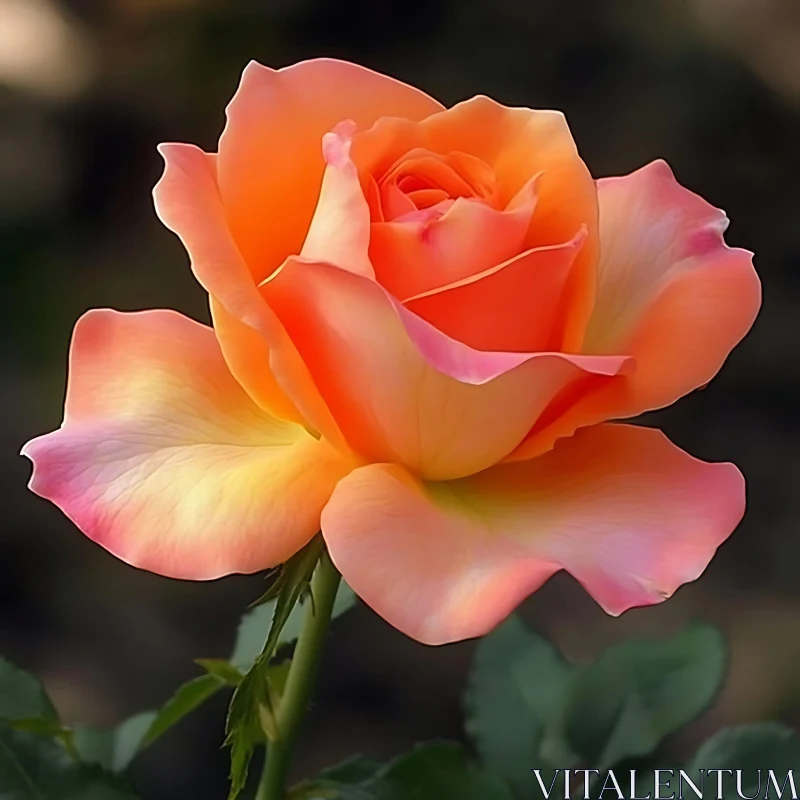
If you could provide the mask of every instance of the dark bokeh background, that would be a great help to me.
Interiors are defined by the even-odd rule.
[[[252,57],[274,67],[321,54],[350,58],[407,80],[449,103],[482,91],[506,103],[565,110],[585,159],[596,176],[628,172],[657,157],[667,157],[680,181],[727,210],[732,220],[728,241],[755,251],[765,290],[765,307],[752,333],[711,386],[656,417],[676,442],[702,458],[735,460],[749,479],[749,508],[745,521],[701,580],[659,608],[633,611],[617,621],[606,617],[571,579],[560,575],[526,604],[523,613],[576,658],[636,631],[668,631],[694,616],[719,623],[732,642],[733,662],[728,685],[715,710],[672,746],[679,754],[721,723],[771,718],[800,723],[800,588],[798,584],[800,501],[800,364],[796,320],[800,290],[800,3],[789,0],[260,0],[0,0],[0,375],[0,482],[0,652],[42,677],[66,720],[105,724],[162,702],[178,682],[195,674],[192,657],[226,655],[241,611],[263,588],[263,577],[235,577],[205,585],[171,581],[130,569],[85,539],[51,506],[25,491],[29,465],[16,455],[23,441],[60,424],[69,332],[78,315],[93,305],[130,309],[171,306],[205,321],[205,300],[177,240],[158,224],[149,195],[162,167],[154,147],[161,141],[191,141],[213,150],[241,69]],[[338,622],[296,769],[299,776],[358,750],[377,757],[391,756],[420,738],[461,735],[459,699],[473,644],[430,650],[403,638],[362,607]],[[227,762],[220,745],[224,703],[221,699],[177,728],[139,762],[134,774],[145,799],[224,797]]]

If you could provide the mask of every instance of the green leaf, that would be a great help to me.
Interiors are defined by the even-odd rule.
[[[271,664],[268,670],[268,684],[273,695],[273,699],[275,704],[279,702],[284,692],[292,662],[288,659],[282,662]]]
[[[705,710],[713,700],[723,679],[726,666],[726,647],[721,633],[710,625],[694,623],[667,640],[647,638],[626,641],[610,648],[596,661],[577,670],[571,680],[562,705],[548,726],[544,746],[547,751],[561,753],[563,758],[570,753],[584,764],[591,764],[602,772],[625,758],[643,756],[652,752],[664,738],[692,720]]]
[[[342,764],[338,769],[330,770],[316,781],[298,787],[289,794],[295,800],[315,800],[325,798],[340,800],[514,800],[511,790],[502,779],[482,770],[469,761],[460,745],[447,742],[434,742],[417,746],[410,752],[369,774],[372,762],[364,761],[357,766],[351,764],[346,768]],[[358,774],[362,767],[367,774],[363,780],[358,780]]]
[[[114,729],[114,743],[111,767],[112,771],[119,772],[127,768],[141,748],[159,715],[158,712],[144,711],[129,718]]]
[[[310,580],[324,547],[321,536],[317,535],[311,542],[284,565],[275,583],[278,588],[268,593],[266,599],[274,600],[271,625],[261,652],[234,692],[228,711],[225,744],[231,748],[230,792],[228,800],[234,800],[245,786],[254,748],[265,741],[265,726],[268,732],[274,733],[274,705],[269,683],[270,661],[280,643],[283,629],[300,598],[310,596]]]
[[[224,685],[217,677],[211,674],[206,674],[193,679],[181,685],[163,707],[156,714],[141,743],[141,748],[147,747],[186,716],[219,691]]]
[[[436,742],[419,746],[406,755],[392,762],[369,782],[377,798],[381,800],[512,800],[513,796],[508,786],[498,777],[483,771],[468,761],[462,747],[456,743]]]
[[[122,772],[128,767],[138,753],[150,745],[171,728],[228,684],[223,678],[214,673],[210,672],[182,684],[160,710],[142,712],[131,717],[112,729],[101,729],[79,726],[74,731],[72,738],[78,757],[86,763],[97,764],[115,772]]]
[[[89,764],[95,764],[109,770],[113,770],[114,756],[114,739],[115,729],[104,729],[80,725],[76,725],[73,732],[73,742],[79,758],[83,762]]]
[[[0,800],[137,800],[127,783],[95,766],[75,763],[57,742],[35,734],[17,731],[5,726],[0,726]]]
[[[291,665],[291,661],[287,660],[278,664],[270,664],[265,673],[266,686],[268,699],[266,703],[261,703],[259,710],[259,718],[262,729],[270,741],[275,741],[279,734],[276,712],[283,694]]]
[[[800,769],[800,739],[793,729],[777,723],[761,723],[735,726],[722,729],[704,743],[690,763],[689,769],[714,769],[731,767],[744,770],[754,768],[759,768],[779,770]]]
[[[58,723],[59,718],[56,710],[40,682],[29,673],[16,667],[5,659],[0,659],[0,720],[32,720],[36,719]]]
[[[137,753],[151,744],[168,730],[226,686],[239,686],[244,676],[235,665],[224,659],[197,659],[196,663],[208,672],[180,686],[159,711],[147,711],[130,718],[114,729],[104,730],[79,726],[74,732],[62,729],[55,716],[51,723],[27,718],[15,724],[22,728],[51,736],[59,736],[69,745],[74,746],[79,757],[87,763],[94,763],[119,773],[127,768]],[[272,600],[248,613],[242,622],[237,640],[238,663],[246,665],[253,646],[264,647],[269,627],[269,619],[275,615],[277,600]],[[267,693],[266,701],[259,706],[260,720],[268,722],[264,717],[264,707],[270,709],[282,692],[290,662],[267,666],[265,677]],[[299,606],[295,614],[290,613],[279,639],[279,644],[291,642],[298,636],[301,617]],[[356,598],[347,587],[337,595],[334,614],[341,613],[354,604]],[[12,676],[18,680],[27,680],[30,695],[46,699],[40,685],[26,673],[16,669]],[[29,712],[42,706],[40,702],[20,709]],[[257,624],[262,628],[256,633]]]
[[[263,650],[271,621],[274,615],[275,600],[271,600],[254,608],[243,615],[239,625],[236,640],[230,662],[237,668],[244,671],[248,671]]]
[[[537,784],[531,768],[548,766],[540,754],[544,726],[563,697],[574,668],[564,660],[550,643],[530,630],[518,617],[512,616],[504,624],[482,639],[477,648],[465,696],[466,728],[485,767],[509,780],[521,796],[532,796]]]
[[[4,659],[0,659],[0,722],[18,731],[27,732],[59,740],[74,755],[73,735],[72,731],[64,727],[53,704],[40,682],[29,673],[15,666]]]
[[[702,745],[688,767],[687,772],[693,780],[697,780],[700,769],[741,770],[741,794],[751,797],[757,795],[762,798],[769,787],[769,797],[780,796],[769,775],[769,769],[773,772],[780,790],[791,769],[796,781],[800,781],[800,739],[794,731],[787,727],[776,723],[762,723],[729,727],[721,730]],[[723,775],[723,795],[726,800],[739,797],[735,776]],[[713,796],[717,796],[717,774],[705,776],[706,783],[712,780]],[[791,784],[787,784],[788,793],[791,797]]]
[[[239,670],[228,661],[224,659],[195,659],[195,662],[209,673],[215,677],[222,683],[232,686],[236,686],[241,682],[243,675]]]
[[[274,715],[269,695],[267,682],[268,658],[258,658],[251,670],[245,676],[235,691],[228,710],[225,744],[231,747],[230,791],[229,800],[233,800],[245,788],[252,754],[256,746],[266,741],[262,719],[266,715],[267,728]]]
[[[233,652],[229,660],[235,667],[244,672],[248,671],[265,648],[266,640],[275,611],[276,599],[271,599],[247,612],[241,619]],[[303,604],[297,604],[291,610],[281,631],[276,649],[292,643],[298,638],[302,624],[304,608]],[[339,587],[332,614],[334,619],[356,605],[356,596],[343,580]]]
[[[146,737],[158,715],[156,711],[147,711],[132,716],[113,729],[105,730],[87,727],[77,727],[74,732],[73,742],[77,752],[83,762],[97,764],[114,772],[121,772],[126,769],[143,746]]]
[[[372,778],[384,767],[384,763],[359,755],[354,755],[339,764],[324,770],[320,773],[320,778],[327,780],[345,784],[358,784]]]
[[[344,787],[349,787],[347,797],[351,800],[356,797],[356,792],[359,791],[364,800],[370,800],[371,795],[363,788],[363,784],[376,776],[381,770],[385,768],[385,764],[356,754],[337,765],[324,769],[316,779],[303,781],[290,789],[289,794],[290,800],[317,800],[340,797]]]
[[[15,730],[33,733],[43,736],[60,739],[66,744],[66,740],[70,740],[72,736],[72,731],[62,726],[61,722],[38,718],[24,718],[13,720],[2,720],[0,723]]]

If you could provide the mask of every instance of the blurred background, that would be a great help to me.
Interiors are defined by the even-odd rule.
[[[205,300],[179,243],[156,219],[149,194],[162,169],[156,143],[187,140],[213,151],[241,70],[251,58],[274,67],[321,54],[352,59],[416,84],[448,104],[482,92],[506,103],[565,110],[584,158],[595,176],[626,173],[659,156],[668,159],[681,182],[726,210],[732,219],[728,242],[754,250],[765,291],[765,307],[753,331],[709,388],[654,416],[676,443],[702,458],[736,461],[749,480],[747,518],[699,582],[682,589],[665,605],[608,619],[570,577],[559,575],[523,606],[523,615],[577,660],[635,632],[668,632],[695,616],[719,624],[731,641],[733,660],[727,687],[714,710],[669,746],[680,756],[719,724],[768,718],[800,724],[800,586],[797,566],[800,555],[800,358],[796,323],[800,299],[800,2],[794,0],[167,0],[0,0],[0,371],[0,483],[0,653],[42,677],[67,721],[112,725],[134,711],[160,705],[179,682],[197,674],[191,658],[227,655],[242,609],[264,589],[263,576],[229,578],[209,584],[181,583],[134,571],[84,538],[55,508],[25,491],[30,466],[16,454],[23,442],[60,424],[68,343],[73,322],[89,307],[171,307],[206,321]],[[324,671],[295,770],[298,778],[356,751],[387,758],[422,738],[462,736],[460,698],[473,644],[430,649],[414,644],[362,607],[336,622]],[[139,761],[133,775],[145,800],[225,797],[228,754],[220,749],[225,701],[221,698],[175,729]]]

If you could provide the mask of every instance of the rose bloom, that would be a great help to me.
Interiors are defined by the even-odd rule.
[[[562,113],[503,106],[482,95],[448,108],[415,88],[349,63],[322,58],[275,70],[251,62],[229,107],[217,154],[184,143],[160,146],[167,168],[155,191],[156,212],[187,248],[194,274],[209,295],[213,328],[169,310],[88,312],[77,324],[72,341],[64,423],[59,430],[29,442],[22,451],[35,462],[31,490],[54,502],[90,538],[132,565],[176,578],[201,580],[258,571],[284,562],[321,530],[334,563],[358,595],[394,626],[424,643],[441,643],[484,634],[561,568],[572,574],[609,614],[661,601],[701,573],[744,513],[744,481],[734,465],[704,463],[676,448],[657,430],[609,422],[665,406],[708,382],[750,327],[760,306],[760,287],[749,252],[725,246],[725,214],[678,184],[662,160],[623,177],[594,180],[581,160]]]

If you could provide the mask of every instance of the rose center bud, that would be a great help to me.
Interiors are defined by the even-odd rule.
[[[445,212],[456,198],[473,198],[493,205],[496,183],[495,172],[481,159],[458,151],[445,154],[438,154],[422,148],[416,148],[397,160],[377,181],[384,219],[401,220],[414,212],[434,208],[441,214]]]
[[[404,303],[424,293],[476,275],[516,256],[523,250],[535,205],[535,180],[530,181],[510,200],[504,199],[495,169],[480,157],[457,149],[440,152],[421,146],[410,147],[399,155],[390,145],[383,152],[373,131],[354,143],[355,159],[360,170],[362,187],[369,206],[371,225],[369,255],[378,281]]]

